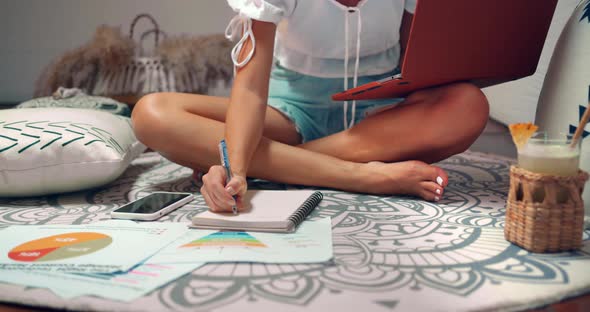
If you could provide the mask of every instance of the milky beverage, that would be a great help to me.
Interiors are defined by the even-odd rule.
[[[558,143],[554,144],[548,143],[539,145],[537,144],[528,144],[518,151],[518,163],[521,168],[534,172],[552,175],[567,176],[576,175],[579,168],[579,149],[570,147],[569,144]]]

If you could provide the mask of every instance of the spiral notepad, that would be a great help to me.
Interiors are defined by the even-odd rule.
[[[237,215],[230,213],[215,213],[208,211],[199,214],[193,217],[191,227],[202,229],[212,229],[246,231],[279,232],[293,232],[297,227],[317,206],[323,198],[322,193],[316,191],[304,190],[253,190],[247,192],[244,198],[244,203],[245,209]]]

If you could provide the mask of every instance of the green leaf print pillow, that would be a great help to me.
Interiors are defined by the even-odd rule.
[[[145,150],[145,146],[140,143],[134,135],[129,118],[115,115],[107,112],[76,108],[25,108],[0,110],[0,197],[11,197],[34,196],[76,191],[100,186],[111,182],[121,175],[133,159]]]

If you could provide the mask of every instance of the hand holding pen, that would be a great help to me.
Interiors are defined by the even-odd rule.
[[[219,145],[219,149],[221,160],[221,165],[213,165],[209,170],[202,178],[203,185],[200,190],[209,208],[213,212],[232,212],[235,214],[243,207],[242,198],[247,189],[247,184],[245,176],[233,175],[231,169],[227,152],[227,148],[223,140]]]

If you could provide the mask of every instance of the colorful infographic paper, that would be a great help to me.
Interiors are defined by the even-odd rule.
[[[125,272],[143,261],[188,231],[186,224],[174,223],[141,223],[125,220],[111,220],[85,225],[70,225],[12,226],[0,231],[0,270],[35,270],[49,272],[89,273],[102,273]]]
[[[251,262],[274,263],[315,263],[328,261],[333,257],[331,223],[329,217],[318,221],[307,221],[302,223],[295,233],[287,234],[251,232],[226,232],[206,230],[189,230],[175,242],[169,245],[150,259],[150,263],[176,263],[207,262]]]
[[[0,275],[0,281],[10,283],[50,289],[57,295],[67,299],[80,296],[89,295],[122,301],[130,301],[145,295],[154,290],[192,271],[202,265],[202,263],[158,264],[147,263],[138,266],[125,273],[99,274],[87,274],[34,271],[3,271]]]

